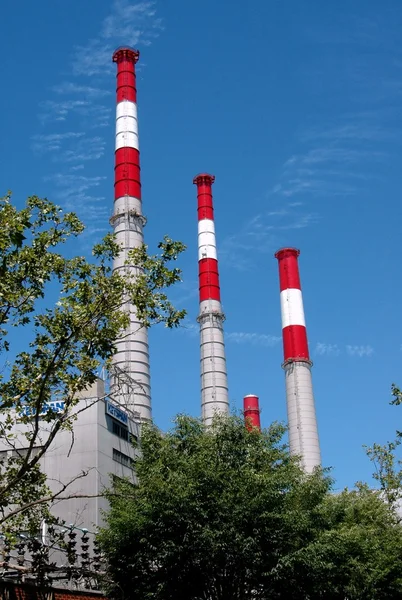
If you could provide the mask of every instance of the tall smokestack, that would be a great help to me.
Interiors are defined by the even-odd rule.
[[[259,400],[258,396],[254,395],[246,395],[243,400],[244,418],[246,427],[249,431],[255,428],[261,431],[260,415]]]
[[[284,356],[283,366],[285,373],[289,435],[290,452],[301,456],[303,466],[306,472],[312,472],[315,467],[321,465],[321,459],[311,374],[312,363],[309,354],[305,321],[298,263],[298,258],[300,251],[294,248],[282,248],[275,255],[279,264],[280,294]]]
[[[139,247],[143,244],[143,228],[145,220],[142,214],[138,127],[137,115],[135,65],[139,58],[139,51],[126,47],[120,47],[113,53],[113,60],[117,65],[117,95],[116,118],[114,209],[111,221],[117,240],[123,250],[115,260],[113,266],[114,271],[136,275],[138,270],[125,264],[130,250]],[[133,410],[138,412],[142,421],[150,421],[151,415],[149,352],[147,329],[141,327],[137,318],[135,306],[128,303],[126,308],[130,313],[130,325],[124,336],[116,342],[117,352],[114,357],[114,372],[111,383],[111,391]]]
[[[211,422],[215,413],[229,414],[228,388],[223,329],[224,316],[221,305],[217,253],[216,247],[212,192],[212,187],[215,177],[208,174],[200,174],[194,178],[193,183],[197,185],[198,205],[198,243],[199,277],[200,309],[198,320],[200,324],[201,374],[201,409],[203,422],[208,426]]]

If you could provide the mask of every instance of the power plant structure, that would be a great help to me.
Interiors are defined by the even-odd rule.
[[[123,47],[114,51],[113,60],[117,66],[115,160],[114,207],[111,221],[117,241],[122,247],[122,251],[114,261],[113,267],[114,271],[121,271],[128,276],[134,277],[138,274],[136,268],[129,264],[129,251],[141,247],[144,241],[143,232],[145,221],[142,211],[137,105],[136,78],[135,66],[139,58],[139,51]],[[152,417],[148,333],[138,320],[135,307],[128,301],[125,309],[130,313],[130,324],[128,329],[120,339],[116,341],[117,351],[113,359],[114,368],[111,377],[111,393],[121,398],[126,406],[139,415],[141,422],[150,422]]]
[[[204,424],[210,425],[215,414],[229,414],[229,398],[223,328],[225,317],[222,310],[220,291],[218,263],[215,233],[212,185],[216,178],[212,175],[204,173],[196,176],[192,181],[197,187],[198,215],[198,254],[199,276],[199,299],[200,303],[198,321],[200,325],[201,377],[201,414]]]
[[[321,464],[321,459],[311,375],[312,362],[309,355],[298,264],[299,249],[283,248],[275,254],[279,264],[280,291],[286,391],[290,452],[300,456],[304,468],[308,473]],[[229,396],[223,325],[225,317],[222,309],[212,191],[215,175],[201,173],[192,180],[197,187],[199,292],[200,360],[201,390],[201,417],[205,425],[210,425],[215,414],[229,414]],[[117,87],[114,208],[111,223],[122,250],[113,267],[135,277],[137,273],[135,267],[129,264],[129,251],[144,244],[143,229],[145,222],[142,212],[135,66],[139,57],[139,51],[123,46],[112,55],[117,67]],[[114,370],[111,377],[111,394],[137,418],[139,424],[152,420],[149,350],[147,331],[142,327],[136,315],[136,308],[128,302],[126,308],[130,314],[130,328],[116,343],[118,350],[114,358]],[[258,395],[244,396],[244,411],[247,427],[259,430],[261,426]]]
[[[243,411],[246,428],[250,431],[254,429],[260,431],[261,429],[260,415],[259,400],[258,396],[250,394],[245,396],[243,400]]]
[[[102,513],[107,507],[101,491],[110,484],[110,476],[128,477],[135,483],[133,463],[138,451],[131,442],[140,438],[142,424],[152,421],[150,369],[148,335],[138,318],[135,307],[127,297],[124,307],[130,314],[130,325],[116,342],[117,351],[114,357],[109,392],[99,379],[91,389],[83,391],[77,405],[77,418],[74,424],[74,445],[67,430],[62,433],[41,460],[41,467],[49,479],[62,487],[73,478],[71,490],[78,496],[57,503],[56,516],[68,523],[91,529],[102,525]],[[309,354],[298,265],[299,250],[284,247],[276,253],[279,270],[287,409],[288,413],[290,453],[300,455],[305,472],[309,473],[321,464],[320,451],[311,375],[311,362]],[[199,306],[201,389],[201,418],[209,427],[215,415],[229,415],[229,396],[223,325],[225,317],[222,309],[214,218],[212,187],[216,177],[203,172],[192,179],[197,188],[199,292]],[[130,263],[130,251],[143,245],[145,220],[142,210],[136,81],[136,65],[140,52],[128,47],[120,47],[112,56],[117,68],[114,201],[111,224],[122,251],[114,261],[113,270],[131,278],[139,275],[138,268]],[[247,429],[257,432],[261,430],[259,400],[257,395],[248,395],[242,400]],[[24,450],[26,428],[16,426],[16,443],[19,451]],[[40,419],[44,443],[48,432],[46,419]],[[0,458],[10,450],[0,440]],[[63,412],[63,403],[56,403],[52,410]],[[90,474],[85,477],[75,477],[86,470]]]
[[[321,466],[321,458],[311,372],[312,363],[310,359],[308,345],[303,303],[298,263],[300,251],[294,248],[281,248],[275,255],[278,261],[279,269],[280,296],[284,358],[283,366],[285,373],[287,408],[290,452],[301,457],[303,467],[308,472],[312,472],[316,466]]]

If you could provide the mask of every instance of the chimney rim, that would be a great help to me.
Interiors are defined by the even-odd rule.
[[[139,50],[132,47],[123,45],[116,48],[112,56],[112,62],[119,63],[122,59],[126,58],[130,60],[135,64],[139,61],[140,54]]]
[[[289,256],[293,256],[297,258],[300,254],[300,250],[298,248],[292,247],[284,247],[282,248],[281,248],[276,252],[274,256],[279,260],[285,258]]]
[[[200,173],[193,178],[193,184],[200,185],[204,184],[211,185],[215,182],[215,175],[214,175],[207,173]]]

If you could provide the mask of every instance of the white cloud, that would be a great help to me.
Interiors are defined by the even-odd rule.
[[[73,72],[77,75],[91,76],[106,73],[112,71],[111,54],[114,48],[121,44],[132,46],[139,44],[148,45],[157,37],[162,29],[161,19],[156,16],[155,2],[151,1],[133,3],[128,0],[114,0],[111,12],[104,20],[98,37],[90,40],[86,45],[76,47],[73,58]]]
[[[40,104],[42,111],[38,116],[42,124],[66,121],[69,116],[73,113],[77,115],[85,118],[85,124],[93,128],[103,127],[109,125],[112,108],[98,104],[94,104],[87,100],[74,100],[58,101],[48,100]]]
[[[396,139],[397,133],[391,130],[385,129],[377,122],[364,122],[361,117],[359,123],[359,116],[353,115],[353,119],[357,119],[357,121],[342,123],[322,129],[316,127],[306,132],[300,137],[304,141],[328,140],[332,141],[350,141],[356,142],[363,141],[372,141],[377,142],[386,141],[392,139]],[[368,113],[366,112],[361,115],[367,118]]]
[[[248,220],[240,230],[226,237],[218,248],[219,258],[222,263],[238,270],[243,271],[250,270],[255,263],[256,254],[262,254],[273,253],[281,243],[283,239],[283,232],[285,231],[305,228],[316,223],[319,219],[319,215],[312,212],[305,212],[302,207],[302,203],[289,203],[283,208],[283,200],[280,207],[261,212]]]
[[[125,41],[130,45],[135,45],[140,37],[145,33],[144,28],[149,28],[157,30],[161,28],[161,19],[156,17],[156,2],[152,1],[146,1],[133,3],[128,0],[115,0],[112,13],[104,20],[102,28],[101,37],[105,39],[113,39],[118,37]]]
[[[328,356],[332,357],[339,356],[343,351],[338,344],[329,343],[317,342],[314,349],[314,354],[322,356]],[[369,345],[346,345],[344,349],[349,356],[362,358],[363,357],[371,357],[374,353],[374,348]]]
[[[107,178],[103,176],[87,177],[82,175],[78,175],[66,173],[57,173],[45,177],[44,180],[51,182],[56,186],[57,190],[55,193],[56,199],[63,201],[68,210],[77,210],[84,207],[86,203],[103,201],[105,197],[88,195],[88,191],[99,186]],[[97,217],[97,213],[92,216]]]
[[[312,224],[316,224],[319,219],[318,214],[314,213],[308,213],[303,215],[301,215],[296,217],[288,223],[283,225],[278,225],[277,230],[301,229],[307,227]]]
[[[337,356],[340,354],[340,350],[337,344],[331,344],[319,342],[317,342],[315,348],[315,354],[325,356],[323,355],[332,356]]]
[[[77,129],[83,129],[79,134],[75,132],[43,134],[32,137],[32,147],[35,152],[44,154],[48,153],[52,162],[57,162],[60,169],[64,162],[64,171],[47,175],[44,179],[55,186],[54,192],[50,191],[62,204],[64,208],[80,213],[92,224],[85,234],[91,236],[107,229],[107,218],[112,207],[105,200],[100,189],[96,195],[95,189],[101,187],[106,177],[100,176],[87,177],[79,174],[87,163],[99,159],[105,152],[106,140],[99,135],[99,130],[110,125],[112,109],[109,105],[103,105],[101,99],[112,94],[111,84],[115,67],[112,62],[112,51],[121,44],[132,46],[137,44],[148,45],[159,35],[162,28],[161,19],[156,16],[156,3],[152,1],[113,0],[110,12],[103,21],[99,23],[99,32],[95,37],[74,48],[72,55],[72,80],[63,81],[51,88],[54,96],[41,103],[39,119],[43,127],[51,123],[61,123],[65,129],[65,122],[74,117]],[[104,88],[99,76],[93,85],[87,80],[90,76],[103,74],[112,76]],[[85,82],[73,76],[85,77]],[[90,135],[91,129],[95,135]]]
[[[272,347],[281,341],[281,337],[269,334],[250,332],[224,332],[224,342],[238,344],[247,344],[255,346]],[[190,321],[186,320],[182,325],[180,329],[182,332],[194,337],[199,336],[200,330],[199,325]]]
[[[105,147],[105,142],[104,138],[97,136],[93,137],[85,137],[80,140],[71,148],[65,150],[59,155],[58,160],[65,162],[78,162],[96,160],[100,158],[104,155]]]
[[[368,345],[347,345],[346,348],[347,352],[350,356],[365,357],[369,357],[373,355],[374,353],[374,349],[372,346]]]
[[[271,347],[277,344],[281,339],[281,337],[269,334],[256,333],[244,332],[227,332],[225,335],[225,339],[230,342],[238,344],[245,344],[258,345],[267,347]]]
[[[399,138],[399,133],[390,128],[387,121],[388,116],[378,111],[367,111],[366,109],[359,112],[341,115],[330,123],[319,123],[302,131],[298,137],[297,142],[304,150],[296,154],[292,154],[284,163],[279,179],[272,188],[270,195],[290,198],[297,195],[318,198],[353,195],[379,175],[374,168],[368,169],[368,165],[374,166],[387,158],[388,148],[384,149],[383,144]]]
[[[107,233],[109,231],[107,227],[106,227],[87,226],[84,231],[82,235],[84,236],[82,237],[90,237],[94,235],[103,234]]]
[[[43,124],[50,122],[58,122],[65,121],[70,113],[78,110],[84,107],[89,106],[89,102],[85,100],[69,100],[58,102],[50,100],[46,100],[40,104],[42,110],[38,117]]]
[[[64,133],[58,133],[50,134],[36,135],[31,138],[34,140],[47,142],[48,141],[59,141],[67,139],[82,137],[85,134],[82,132],[68,132]]]
[[[85,111],[80,112],[87,117],[85,120],[90,129],[97,129],[109,126],[111,118],[112,113],[112,109],[106,106],[94,104]]]
[[[38,154],[53,153],[52,160],[55,162],[63,162],[67,163],[76,162],[80,163],[101,158],[104,154],[106,144],[105,139],[99,136],[87,137],[84,132],[79,133],[71,132],[61,134],[37,135],[32,138],[33,141],[32,148]],[[78,166],[78,170],[84,167],[82,164]]]
[[[67,132],[63,133],[41,134],[32,136],[32,147],[33,151],[39,153],[43,153],[51,151],[57,151],[61,148],[63,143],[68,140],[68,141],[75,140],[84,136],[84,132]]]
[[[112,94],[111,90],[99,88],[90,86],[80,85],[73,82],[65,82],[53,87],[52,91],[60,95],[67,94],[76,94],[93,97],[100,98],[98,97],[108,96]]]
[[[275,245],[275,241],[274,226],[268,222],[264,213],[260,213],[246,221],[240,230],[225,237],[218,248],[218,257],[221,263],[241,271],[249,270],[252,266],[254,260],[250,260],[254,252],[266,253],[274,249]]]
[[[99,185],[100,182],[106,179],[106,176],[96,176],[90,177],[82,175],[78,176],[69,174],[61,173],[55,173],[44,178],[45,181],[53,181],[57,185],[61,186],[67,183],[81,182],[90,183],[94,185]]]

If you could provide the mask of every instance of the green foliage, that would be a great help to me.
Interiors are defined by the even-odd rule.
[[[332,494],[330,477],[318,470],[312,475],[306,475],[281,441],[285,429],[277,423],[261,433],[247,430],[242,419],[235,417],[217,419],[208,430],[196,419],[179,415],[173,429],[164,436],[151,426],[143,431],[142,454],[136,463],[139,484],[135,488],[127,481],[117,480],[109,496],[111,507],[106,526],[100,535],[100,542],[108,561],[107,585],[110,597],[121,600],[131,598],[166,600],[181,598],[188,600],[305,599],[363,600],[398,597],[402,592],[402,553],[401,530],[391,509],[374,493],[363,486],[352,492]]]
[[[394,384],[392,384],[391,389],[391,393],[393,397],[393,398],[390,403],[392,405],[398,405],[402,404],[402,393],[398,387]]]
[[[137,311],[138,317],[143,324],[148,327],[153,323],[164,322],[166,326],[170,328],[179,326],[186,313],[184,310],[176,311],[170,302],[164,290],[168,288],[181,280],[181,270],[177,268],[169,269],[167,265],[172,261],[176,261],[179,255],[185,250],[185,246],[180,242],[176,242],[165,236],[163,241],[158,244],[160,255],[148,255],[148,247],[144,245],[129,252],[129,263],[137,266],[136,278],[133,282],[132,299]]]
[[[22,210],[15,208],[9,195],[0,200],[0,350],[4,359],[0,379],[0,437],[2,444],[0,459],[0,523],[2,531],[11,535],[17,530],[35,528],[47,511],[52,498],[39,464],[58,432],[72,427],[72,412],[78,401],[78,394],[95,382],[100,365],[108,364],[116,350],[114,342],[129,324],[127,302],[139,303],[138,319],[145,328],[162,321],[169,327],[177,326],[185,311],[176,311],[167,298],[164,290],[180,280],[180,269],[169,270],[169,261],[176,259],[185,246],[166,238],[160,245],[161,255],[149,257],[145,246],[132,255],[133,264],[124,275],[112,272],[111,261],[121,251],[112,234],[107,236],[93,248],[94,262],[88,262],[82,255],[68,258],[61,253],[61,245],[83,233],[84,226],[74,213],[65,213],[50,201],[31,196]],[[49,401],[64,401],[65,411],[58,413],[49,409]],[[15,352],[13,345],[17,337],[25,342],[23,351]],[[25,443],[16,442],[16,426],[24,431]],[[47,428],[46,437],[42,436],[44,423]],[[48,293],[56,302],[48,302]]]
[[[373,477],[378,483],[381,490],[389,503],[395,506],[402,498],[402,461],[398,456],[397,451],[402,441],[402,432],[397,429],[395,440],[384,444],[375,443],[371,446],[365,446],[367,454],[375,468]],[[392,384],[391,389],[392,399],[390,405],[399,406],[402,402],[402,393],[396,385]]]

